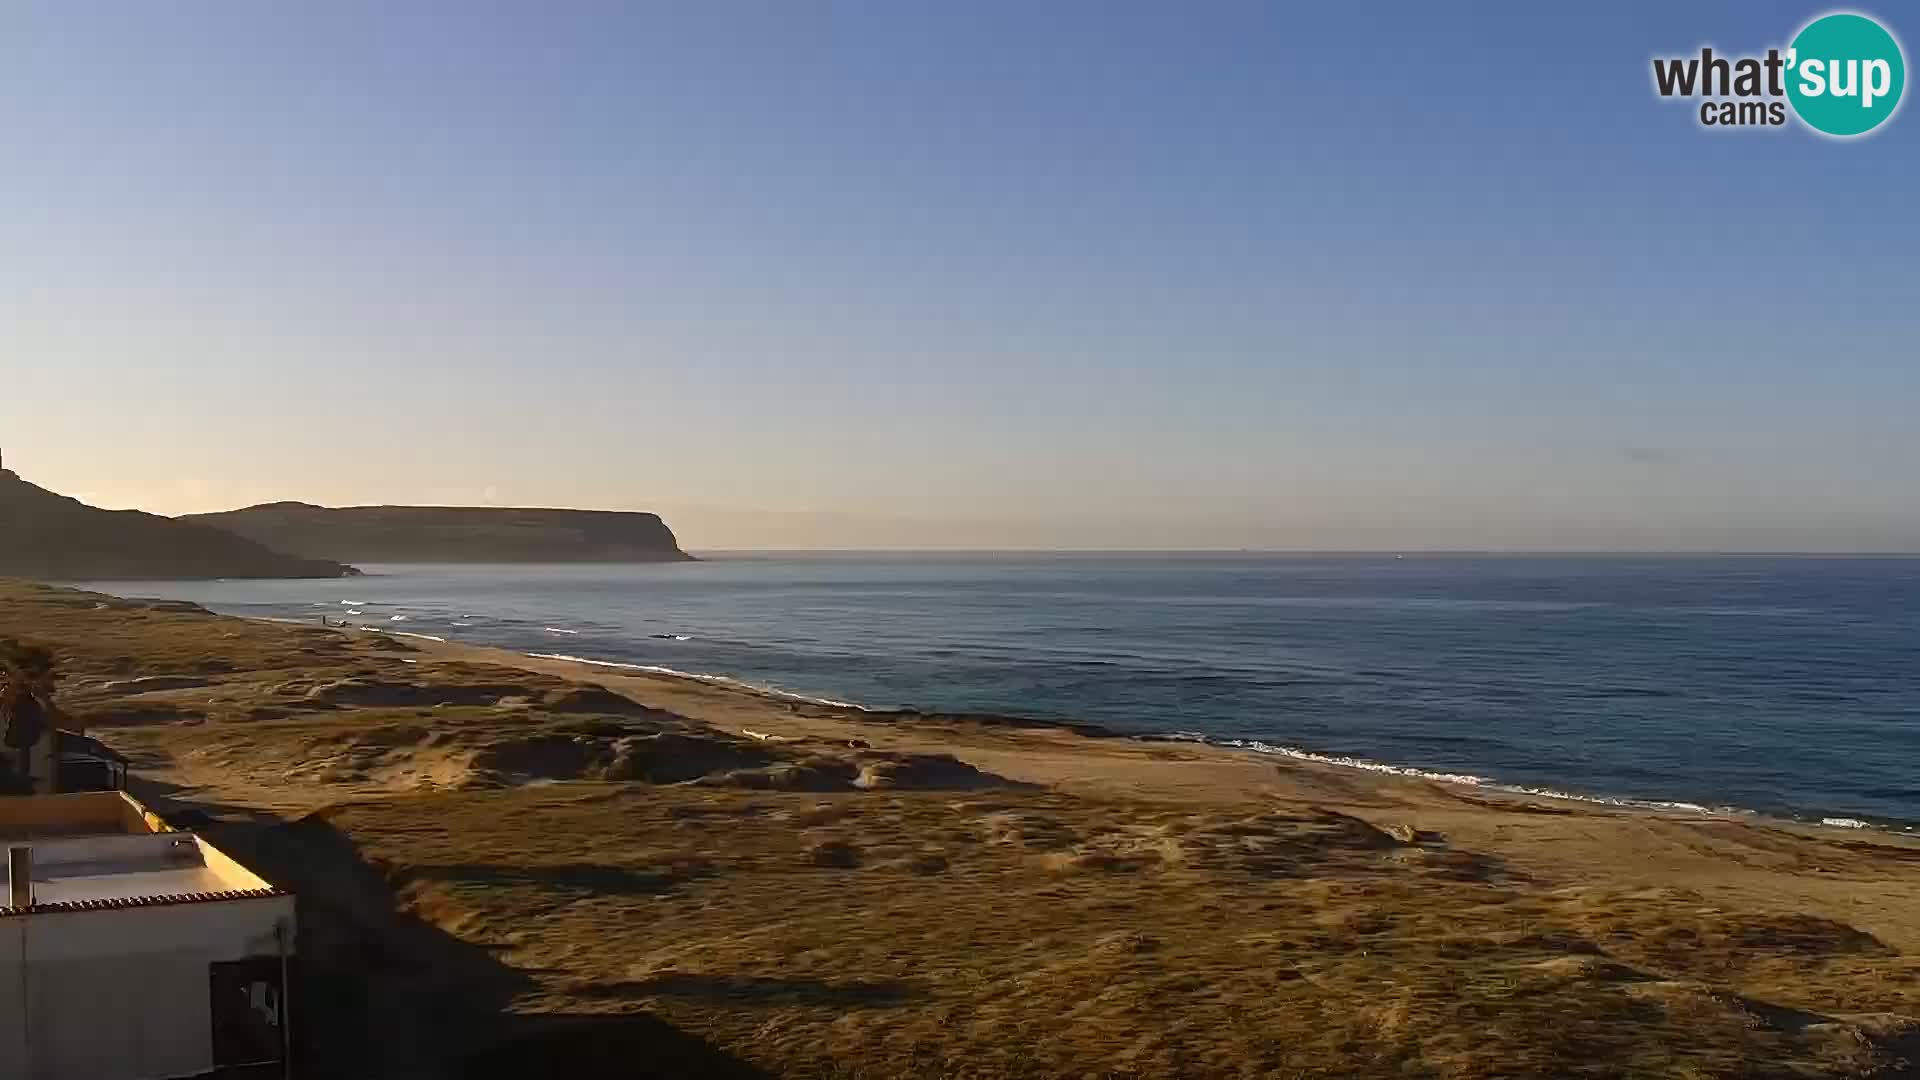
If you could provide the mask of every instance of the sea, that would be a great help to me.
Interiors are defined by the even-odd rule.
[[[310,581],[90,582],[86,586],[122,595],[189,600],[226,614],[310,621],[341,620],[367,628],[740,683],[801,698],[866,707],[988,712],[1101,724],[1121,732],[1187,739],[1479,786],[1678,809],[1772,814],[1838,827],[1920,831],[1920,558],[1174,554],[772,554],[708,555],[698,562],[637,565],[371,565],[361,578]]]

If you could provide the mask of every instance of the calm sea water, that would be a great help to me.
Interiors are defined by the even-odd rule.
[[[1092,721],[1133,733],[1186,733],[1584,795],[1666,801],[1913,827],[1920,814],[1920,559],[1455,557],[810,555],[715,557],[699,563],[632,566],[374,566],[363,579],[301,582],[92,583],[111,593],[189,599],[225,613],[315,619],[322,614],[388,629],[521,650],[719,675],[802,695],[883,707],[906,705]]]

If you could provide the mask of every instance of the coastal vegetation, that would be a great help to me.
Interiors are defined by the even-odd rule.
[[[307,1076],[1181,1077],[1894,1077],[1912,1075],[1920,1052],[1920,845],[1895,835],[1812,828],[1748,817],[1646,811],[1515,797],[1220,750],[925,714],[868,714],[646,673],[624,673],[384,634],[223,618],[183,606],[15,583],[0,586],[0,635],[32,636],[59,657],[63,708],[132,759],[137,794],[301,895],[304,1071]]]

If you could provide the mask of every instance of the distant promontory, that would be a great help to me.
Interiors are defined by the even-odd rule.
[[[241,578],[332,578],[358,573],[352,567],[333,560],[288,555],[252,540],[208,525],[130,510],[112,511],[90,506],[27,482],[10,470],[0,470],[0,576],[48,580],[131,580]]]
[[[373,506],[330,508],[297,502],[276,502],[226,512],[196,515],[180,519],[222,529],[281,551],[307,557],[357,563],[393,562],[480,563],[606,563],[690,561],[668,526],[654,513],[564,509],[413,506]]]

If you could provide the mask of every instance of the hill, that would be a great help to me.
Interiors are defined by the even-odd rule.
[[[357,573],[353,568],[334,561],[291,556],[209,525],[133,511],[111,511],[93,507],[22,480],[12,471],[0,470],[0,576],[63,580],[339,577]]]
[[[561,509],[394,506],[330,508],[295,502],[281,502],[181,519],[226,530],[274,548],[308,557],[363,562],[653,562],[690,560],[664,521],[650,513]]]

